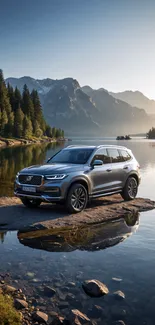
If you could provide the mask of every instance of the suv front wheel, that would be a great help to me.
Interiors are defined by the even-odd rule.
[[[66,206],[69,212],[72,213],[77,213],[82,211],[87,206],[88,200],[88,196],[87,189],[82,184],[78,183],[74,184],[73,184],[69,190],[66,201]]]
[[[37,199],[29,199],[24,197],[22,198],[21,199],[22,203],[27,207],[30,208],[34,208],[38,207],[41,203],[41,200]]]
[[[127,201],[134,199],[136,197],[138,189],[138,185],[137,181],[135,177],[130,176],[127,180],[124,188],[121,194],[122,198]]]

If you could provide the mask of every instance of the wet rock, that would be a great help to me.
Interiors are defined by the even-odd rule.
[[[64,317],[58,316],[56,316],[50,324],[51,325],[60,325],[65,324],[65,322]]]
[[[88,313],[88,317],[93,318],[98,318],[102,317],[104,311],[102,307],[97,305],[95,305],[90,309],[89,309]]]
[[[98,280],[94,280],[95,279],[91,280],[88,280],[83,283],[82,286],[86,294],[92,297],[100,297],[109,293],[109,291],[106,285]]]
[[[53,288],[49,286],[44,286],[44,294],[49,297],[51,297],[56,294],[56,290]]]
[[[38,311],[35,311],[32,315],[34,321],[41,323],[47,323],[48,319],[48,315],[46,313],[36,310]]]
[[[118,320],[114,322],[113,321],[113,325],[125,325],[124,321],[120,320]]]
[[[75,287],[76,285],[76,283],[74,282],[69,282],[68,285],[70,287]]]
[[[27,277],[32,278],[33,278],[35,274],[32,272],[27,272],[26,275]]]
[[[122,282],[122,279],[121,278],[113,277],[112,280],[114,282],[118,282],[118,283]]]
[[[49,316],[53,318],[57,318],[58,317],[58,313],[52,310],[48,311]]]
[[[112,306],[110,312],[111,310],[111,314],[113,318],[113,319],[118,320],[120,320],[122,318],[123,318],[123,320],[126,315],[126,310],[122,308],[118,308],[118,306]]]
[[[87,315],[84,314],[77,309],[73,309],[75,310],[71,310],[70,314],[67,317],[67,319],[65,319],[67,325],[67,321],[68,323],[68,325],[78,325],[93,324],[89,318],[88,319]]]
[[[14,304],[15,308],[19,310],[23,309],[28,308],[28,303],[24,300],[19,299],[15,299]]]
[[[64,309],[69,308],[69,303],[65,301],[61,302],[60,302],[58,306],[59,308],[60,309]]]
[[[119,290],[113,293],[114,298],[118,300],[122,300],[125,299],[125,294],[121,291]]]

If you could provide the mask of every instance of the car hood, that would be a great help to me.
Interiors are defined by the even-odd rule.
[[[59,173],[70,173],[75,171],[86,170],[90,167],[87,166],[74,164],[46,164],[42,165],[39,165],[31,166],[20,171],[20,173],[23,173],[43,175]]]

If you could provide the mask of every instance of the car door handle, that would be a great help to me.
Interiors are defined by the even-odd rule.
[[[128,166],[124,166],[123,169],[127,170],[129,167]]]
[[[112,171],[112,169],[108,169],[105,171],[110,172]]]

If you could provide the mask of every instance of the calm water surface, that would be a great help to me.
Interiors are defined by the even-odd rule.
[[[95,303],[105,308],[99,324],[112,324],[113,320],[119,319],[123,319],[126,324],[146,324],[151,325],[155,324],[155,210],[151,211],[134,216],[132,220],[121,220],[107,225],[103,225],[100,229],[96,228],[78,230],[74,233],[70,232],[61,235],[57,234],[53,235],[49,234],[48,240],[45,241],[44,232],[37,235],[37,237],[30,241],[29,238],[24,238],[22,233],[11,232],[7,233],[1,232],[0,257],[0,273],[10,272],[17,286],[22,286],[26,293],[37,300],[36,304],[40,304],[41,309],[50,312],[50,308],[56,310],[62,314],[66,314],[66,309],[61,309],[61,302],[68,301],[64,296],[68,290],[74,295],[74,299],[69,300],[70,307],[78,308],[91,316],[97,317],[91,314],[91,309]],[[0,195],[13,195],[13,182],[15,174],[23,167],[34,164],[43,162],[55,152],[59,150],[60,146],[48,144],[40,146],[36,145],[25,147],[8,148],[0,150]],[[142,182],[139,189],[139,196],[143,197],[147,197],[155,200],[155,141],[150,141],[141,139],[137,139],[125,142],[108,139],[82,139],[74,138],[71,144],[103,144],[107,143],[124,145],[131,148],[141,166]],[[121,289],[125,294],[127,298],[123,301],[116,301],[111,297],[93,299],[85,296],[81,288],[81,281],[91,278],[95,278],[104,282],[109,288],[111,292]],[[51,285],[57,289],[58,293],[55,298],[46,298],[46,302],[44,301],[43,284]],[[119,283],[112,282],[112,277],[118,277],[123,280]],[[75,282],[75,287],[69,286],[68,282]],[[45,303],[49,300],[50,304]]]

